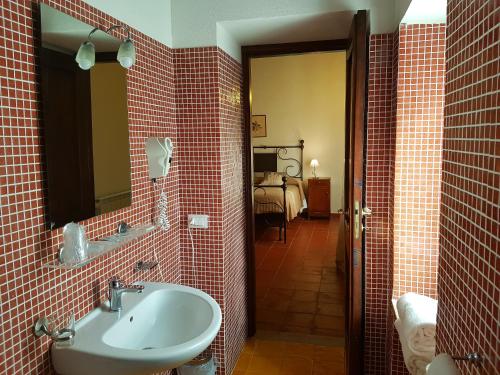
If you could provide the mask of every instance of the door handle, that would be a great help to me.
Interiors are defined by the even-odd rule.
[[[360,212],[360,205],[358,200],[357,199],[354,203],[354,230],[355,238],[357,239],[359,238],[360,228],[360,219],[361,221]]]

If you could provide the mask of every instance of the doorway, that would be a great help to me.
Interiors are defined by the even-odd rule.
[[[354,374],[362,374],[363,348],[363,292],[362,288],[363,270],[363,217],[362,213],[363,199],[363,174],[365,118],[367,66],[368,13],[360,10],[354,17],[349,39],[339,40],[244,47],[242,49],[243,87],[243,99],[245,123],[245,155],[253,155],[253,147],[251,129],[252,120],[250,87],[251,81],[251,59],[257,58],[314,52],[346,51],[346,75],[347,79],[346,102],[346,130],[345,185],[348,189],[345,194],[343,213],[343,220],[338,220],[338,228],[345,233],[345,295],[346,299],[345,308],[345,373]],[[254,178],[255,165],[254,157],[247,157],[245,161],[245,196],[247,208],[247,218],[248,249],[247,253],[248,271],[248,299],[249,335],[251,337],[258,333],[257,320],[256,250]],[[286,218],[281,221],[280,230],[288,224]],[[289,224],[288,241],[293,230],[293,226]],[[287,196],[285,192],[282,199],[285,203]],[[286,188],[287,181],[283,179],[283,184]],[[279,180],[273,185],[280,185]]]

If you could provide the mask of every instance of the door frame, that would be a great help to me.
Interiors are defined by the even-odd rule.
[[[256,331],[256,281],[255,248],[254,210],[253,193],[253,158],[248,156],[252,155],[251,117],[250,86],[251,79],[250,62],[252,58],[268,57],[308,53],[313,52],[329,52],[334,51],[347,50],[349,43],[348,39],[331,40],[289,43],[243,46],[241,51],[242,55],[242,72],[243,76],[242,89],[243,111],[244,120],[243,141],[243,152],[247,157],[243,157],[244,185],[244,191],[246,215],[245,219],[246,227],[246,252],[247,274],[247,314],[248,320],[247,333],[249,337],[255,335]]]

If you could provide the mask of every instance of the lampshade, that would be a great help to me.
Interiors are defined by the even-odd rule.
[[[77,53],[75,60],[78,64],[80,68],[84,70],[88,70],[95,65],[95,46],[90,41],[86,41],[82,43]]]
[[[117,59],[121,66],[128,69],[129,68],[133,65],[134,65],[136,57],[134,44],[133,43],[131,39],[128,38],[124,41],[123,41],[119,48],[117,56]]]
[[[310,163],[310,166],[314,168],[319,166],[319,163],[317,159],[312,159]]]

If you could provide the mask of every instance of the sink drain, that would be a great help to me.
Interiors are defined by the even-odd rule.
[[[148,350],[155,349],[155,347],[145,347],[141,350]]]

